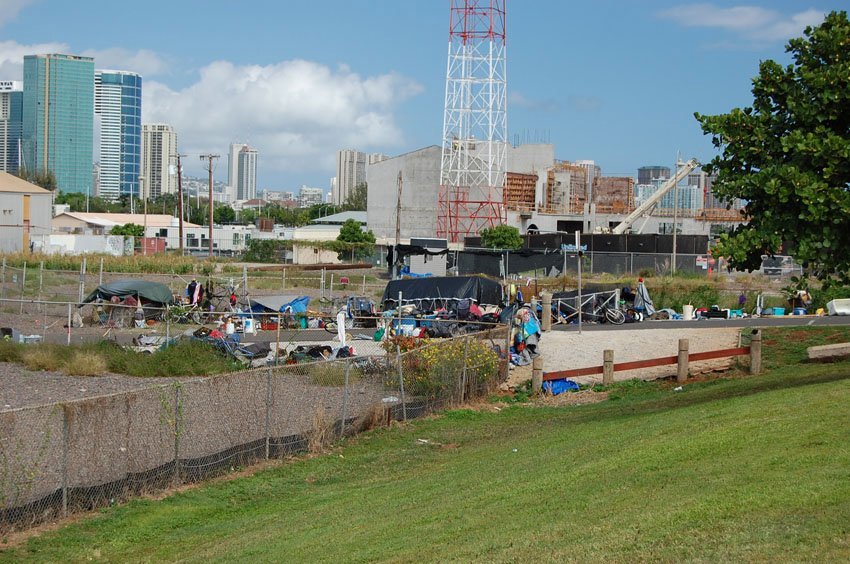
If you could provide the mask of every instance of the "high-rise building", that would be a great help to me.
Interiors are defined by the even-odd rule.
[[[136,197],[142,197],[140,181],[142,142],[141,107],[142,77],[133,72],[114,70],[95,70],[95,120],[96,130],[99,134],[99,143],[97,159],[100,166],[99,196],[115,201],[119,196],[130,194]],[[149,179],[146,182],[147,196],[153,196]]]
[[[22,83],[15,81],[0,81],[0,171],[17,174],[21,149],[23,92]]]
[[[141,175],[146,179],[148,196],[154,198],[164,194],[176,193],[178,184],[177,171],[171,166],[176,164],[177,146],[177,136],[171,125],[159,123],[142,124],[142,170]]]
[[[94,101],[94,58],[62,54],[42,54],[24,56],[23,132],[22,137],[24,164],[28,170],[49,171],[54,174],[59,189],[65,192],[91,193],[92,184]]]
[[[671,176],[671,169],[668,167],[655,165],[657,166],[645,166],[638,168],[638,185],[652,185],[654,180],[663,179],[669,179]]]
[[[346,149],[337,151],[337,166],[336,185],[332,187],[332,203],[338,205],[343,204],[346,200],[354,187],[366,180],[366,170],[368,159],[367,154],[353,149]]]
[[[236,143],[230,145],[228,157],[228,184],[236,190],[236,200],[248,200],[256,198],[257,172],[257,166],[258,154],[257,150],[246,144]]]

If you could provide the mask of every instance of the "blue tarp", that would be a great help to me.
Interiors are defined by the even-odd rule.
[[[304,296],[298,297],[290,295],[288,296],[265,296],[253,297],[250,299],[251,311],[255,313],[270,312],[283,312],[290,311],[293,313],[302,313],[306,312],[310,300],[309,296]]]
[[[581,386],[572,380],[562,379],[557,380],[547,381],[543,382],[542,387],[544,391],[549,393],[554,396],[570,391],[579,391]]]

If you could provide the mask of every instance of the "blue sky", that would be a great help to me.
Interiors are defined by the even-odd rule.
[[[96,67],[136,71],[144,76],[143,120],[174,124],[189,174],[202,175],[198,154],[213,151],[225,156],[229,142],[248,142],[260,150],[259,187],[289,191],[303,184],[328,188],[337,148],[351,148],[394,155],[441,142],[450,0],[358,0],[226,2],[186,0],[128,3],[111,0],[0,0],[0,80],[21,80],[23,54],[65,52],[95,56]],[[705,160],[714,155],[708,138],[702,135],[692,113],[719,113],[751,103],[750,87],[761,59],[789,62],[783,47],[808,24],[817,24],[826,12],[847,7],[837,0],[721,2],[609,1],[507,0],[508,124],[510,140],[551,141],[560,160],[594,159],[606,174],[635,174],[639,165],[673,164],[677,152]],[[220,161],[215,179],[226,180],[226,159]]]

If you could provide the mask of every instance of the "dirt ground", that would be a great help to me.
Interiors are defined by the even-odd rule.
[[[675,356],[678,352],[678,339],[683,338],[689,339],[689,349],[691,353],[738,347],[739,328],[677,328],[673,329],[646,329],[578,332],[550,331],[542,335],[539,348],[542,354],[544,372],[550,372],[602,365],[604,349],[614,350],[614,363],[649,359],[667,356]],[[677,365],[657,367],[618,372],[614,374],[615,382],[636,378],[651,380],[676,375]],[[695,374],[728,368],[734,359],[726,358],[690,363],[690,373]],[[531,366],[512,367],[507,386],[514,386],[531,379]],[[580,384],[601,383],[602,374],[570,378]]]

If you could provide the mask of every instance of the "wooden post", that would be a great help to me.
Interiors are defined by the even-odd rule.
[[[286,267],[283,267],[282,270],[282,289],[285,290],[286,288]]]
[[[678,344],[677,383],[683,383],[688,379],[689,365],[689,360],[688,356],[689,352],[689,339],[679,339]]]
[[[542,303],[541,320],[541,328],[543,332],[551,330],[552,320],[551,306],[552,298],[552,294],[546,290],[541,293]]]
[[[762,336],[759,329],[753,329],[750,346],[750,374],[755,375],[759,374],[761,372],[762,364]]]
[[[532,366],[532,393],[535,395],[539,395],[542,391],[543,362],[542,356],[539,355],[533,359]]]
[[[609,385],[613,383],[614,379],[614,371],[613,367],[614,361],[614,351],[610,349],[603,350],[603,385]]]

